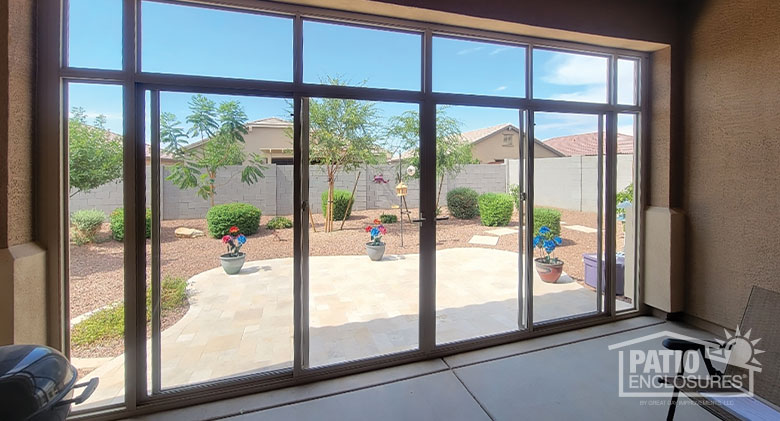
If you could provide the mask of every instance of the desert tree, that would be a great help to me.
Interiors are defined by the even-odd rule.
[[[176,162],[171,168],[168,179],[181,189],[195,188],[199,196],[214,206],[217,192],[217,175],[220,170],[232,165],[242,165],[241,182],[250,185],[262,178],[265,167],[259,154],[246,151],[244,135],[248,133],[246,125],[248,119],[240,103],[236,101],[225,101],[218,104],[202,95],[194,95],[189,102],[190,115],[185,120],[190,126],[186,133],[173,113],[162,112],[160,118],[160,140],[164,151],[172,156]],[[200,141],[194,144],[188,144],[189,137],[199,137]],[[227,181],[223,185],[232,181],[232,177]]]
[[[103,115],[97,116],[92,124],[88,124],[84,108],[73,107],[68,123],[68,147],[69,169],[70,197],[80,192],[88,192],[107,183],[119,181],[122,177],[123,161],[123,152],[122,137],[111,132],[105,127],[107,118]]]
[[[461,123],[448,115],[446,107],[439,107],[436,116],[436,173],[438,181],[436,206],[438,210],[445,175],[457,175],[468,164],[477,163],[471,152],[471,144],[464,139],[461,133]],[[399,168],[408,163],[420,169],[419,113],[415,111],[406,111],[400,115],[391,117],[387,129],[388,148],[400,159]],[[419,178],[419,170],[414,176]]]
[[[378,140],[381,129],[377,107],[373,102],[348,99],[325,98],[309,100],[309,127],[310,139],[309,146],[310,164],[322,166],[327,175],[328,189],[325,219],[325,232],[333,231],[333,205],[336,175],[341,171],[350,171],[367,164],[377,164],[383,155],[378,146]],[[327,77],[323,82],[332,85],[345,86],[346,82],[336,77]],[[292,131],[288,130],[288,136],[292,137]]]

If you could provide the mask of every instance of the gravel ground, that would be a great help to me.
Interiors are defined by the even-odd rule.
[[[123,296],[123,244],[109,238],[108,223],[104,225],[98,237],[99,243],[70,247],[70,301],[71,318],[114,302],[121,301]],[[179,239],[173,234],[177,227],[195,228],[206,232],[206,220],[170,220],[162,222],[161,234],[162,240],[161,264],[163,277],[167,275],[187,278],[220,265],[218,257],[225,250],[220,241],[209,237]],[[382,210],[354,211],[342,230],[329,233],[323,232],[323,218],[318,213],[314,215],[317,232],[310,231],[310,247],[312,256],[365,254],[364,244],[370,239],[363,229],[381,214]],[[269,230],[264,226],[273,216],[262,216],[260,231],[250,236],[243,249],[251,261],[292,256],[293,229]],[[564,270],[577,280],[583,280],[582,253],[596,251],[596,235],[562,228],[563,245],[556,250],[556,254],[567,263]],[[483,234],[492,228],[482,226],[478,220],[459,220],[453,218],[437,222],[437,249],[461,247],[491,247],[467,244],[473,235]],[[387,225],[388,233],[383,239],[387,244],[386,254],[400,254],[417,253],[419,246],[418,224],[404,223],[404,247],[400,247],[400,223]],[[562,210],[562,221],[569,225],[596,226],[596,214]],[[497,248],[512,251],[518,251],[518,236],[505,234],[499,238]],[[516,211],[509,226],[518,227],[518,215]],[[149,266],[150,244],[147,240],[147,267]],[[622,248],[622,232],[618,241],[618,249]],[[417,209],[411,209],[413,215],[417,214]],[[340,221],[333,224],[338,229]]]
[[[115,338],[86,346],[80,346],[72,347],[71,351],[71,355],[78,358],[113,357],[124,353],[124,344],[122,338]],[[164,312],[161,318],[161,330],[164,330],[176,323],[186,314],[189,309],[189,302],[185,305],[176,309]],[[84,370],[84,372],[79,371],[79,379],[83,378],[93,370]],[[147,323],[147,338],[151,338],[151,326]]]

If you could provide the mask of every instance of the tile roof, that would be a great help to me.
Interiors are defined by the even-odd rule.
[[[543,141],[543,144],[553,148],[568,156],[591,155],[597,155],[597,149],[598,142],[597,133],[593,132],[553,138]],[[634,140],[633,136],[618,133],[617,146],[617,154],[633,154],[634,144]]]
[[[252,121],[245,124],[249,127],[287,127],[292,126],[292,122],[280,118],[274,117],[268,117],[270,118],[265,118]]]
[[[510,123],[504,123],[488,127],[481,128],[461,133],[462,138],[470,143],[475,143],[507,127],[510,127],[516,131],[519,130]]]

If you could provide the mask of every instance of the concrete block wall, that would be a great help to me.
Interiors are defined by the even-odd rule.
[[[597,157],[542,158],[535,160],[535,200],[537,205],[582,211],[595,212],[597,203]],[[293,211],[293,167],[289,165],[270,164],[264,173],[265,177],[251,186],[240,182],[241,166],[227,167],[218,174],[215,204],[242,202],[252,204],[261,209],[264,215],[291,215]],[[366,166],[349,172],[341,171],[336,175],[336,189],[352,191],[358,171],[360,175],[355,193],[354,210],[387,209],[400,203],[395,191],[397,167],[390,165]],[[506,164],[481,164],[467,165],[457,174],[445,176],[441,191],[440,205],[446,205],[446,193],[459,187],[470,187],[479,193],[494,192],[508,192],[509,185],[519,183],[518,160],[508,160]],[[195,189],[181,190],[165,178],[170,174],[169,168],[163,168],[161,191],[163,220],[204,218],[210,206],[210,202],[197,196]],[[122,205],[122,183],[109,183],[89,193],[80,193],[71,198],[70,211],[95,208],[109,213]],[[313,213],[321,213],[321,194],[327,190],[327,175],[324,166],[311,165],[309,169],[310,204]],[[618,191],[631,182],[633,166],[632,156],[618,156]],[[411,208],[418,208],[420,195],[419,179],[410,178],[405,181],[408,186],[407,204]],[[375,183],[373,178],[380,174],[389,183]],[[147,166],[147,181],[151,172]],[[151,199],[147,188],[147,202]]]
[[[87,193],[80,192],[71,197],[69,201],[69,209],[70,213],[80,210],[89,209],[96,209],[102,211],[108,215],[117,208],[123,207],[123,183],[120,181],[105,184]],[[146,195],[147,207],[151,202],[151,191],[147,188]],[[147,180],[151,180],[151,168],[147,165],[146,170]]]
[[[574,156],[555,158],[539,158],[534,160],[534,200],[536,206],[547,206],[578,211],[591,212],[597,212],[598,184],[597,156]],[[621,191],[633,181],[633,155],[617,155],[617,176],[616,183],[617,191]],[[507,160],[507,175],[508,185],[519,184],[519,160]]]
[[[265,214],[276,214],[277,194],[276,190],[277,182],[275,165],[269,165],[264,172],[264,176],[251,186],[241,182],[241,166],[230,166],[217,173],[215,204],[221,204],[237,202],[248,203],[257,207]],[[162,187],[163,209],[162,216],[164,220],[177,219],[193,219],[204,218],[210,206],[210,202],[198,196],[195,189],[181,190],[167,179],[163,179]],[[165,178],[170,174],[170,170],[166,167],[163,172]]]
[[[479,193],[495,192],[502,193],[507,192],[507,166],[498,164],[474,164],[467,165],[458,173],[454,175],[445,177],[446,189],[442,187],[442,205],[445,201],[445,193],[455,188],[464,187],[472,188]]]
[[[369,167],[366,170],[369,176],[365,179],[367,190],[366,208],[371,209],[389,209],[394,205],[399,205],[400,201],[396,194],[395,187],[397,184],[395,176],[398,170],[397,166],[389,165],[383,165],[385,166]],[[413,178],[409,178],[404,181],[408,188],[408,193],[406,198],[407,204],[410,208],[415,208],[419,207],[420,188],[419,179]],[[375,175],[382,175],[384,179],[388,181],[387,183],[375,183],[373,180]]]
[[[293,192],[294,188],[293,169],[293,165],[271,165],[275,167],[276,175],[276,192],[275,215],[292,215],[294,206],[293,199],[294,199]]]

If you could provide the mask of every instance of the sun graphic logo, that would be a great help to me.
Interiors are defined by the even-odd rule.
[[[766,352],[755,347],[762,338],[751,339],[751,335],[752,329],[743,334],[738,326],[733,336],[726,328],[725,330],[725,340],[715,339],[720,344],[720,348],[707,348],[706,351],[709,358],[713,361],[720,362],[733,367],[737,367],[748,370],[752,372],[761,372],[761,363],[756,359],[756,355]]]

